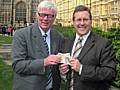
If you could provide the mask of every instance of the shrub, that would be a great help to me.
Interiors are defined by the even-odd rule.
[[[62,27],[54,26],[55,30],[57,30],[61,32],[65,37],[68,37],[73,35],[75,31],[73,27]]]

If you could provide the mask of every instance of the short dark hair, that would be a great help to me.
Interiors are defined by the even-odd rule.
[[[91,12],[89,8],[83,5],[79,5],[78,7],[77,5],[73,13],[73,22],[75,18],[74,15],[76,12],[85,11],[87,11],[89,13],[90,19],[91,21],[92,19],[92,17]]]

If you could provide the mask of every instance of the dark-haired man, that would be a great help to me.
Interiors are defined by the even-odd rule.
[[[75,28],[76,34],[72,37],[66,40],[64,47],[64,52],[70,52],[71,54],[72,59],[70,61],[70,69],[69,66],[66,64],[64,64],[60,65],[60,71],[62,75],[67,75],[67,78],[69,83],[66,89],[67,90],[109,90],[110,84],[110,83],[115,77],[115,55],[113,47],[111,41],[107,39],[97,35],[91,31],[92,23],[92,16],[89,8],[82,5],[80,5],[76,7],[73,14],[73,24]]]

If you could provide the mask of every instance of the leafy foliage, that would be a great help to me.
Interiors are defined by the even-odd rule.
[[[66,37],[73,35],[75,31],[73,27],[62,27],[54,26],[54,29],[59,31]]]

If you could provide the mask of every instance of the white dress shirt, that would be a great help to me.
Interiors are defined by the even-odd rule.
[[[75,50],[75,47],[78,40],[80,38],[83,38],[82,43],[82,47],[83,47],[87,39],[90,34],[91,31],[90,31],[85,35],[84,35],[81,37],[76,33],[76,35],[73,46],[71,56],[72,57]],[[81,63],[79,71],[79,76],[81,74],[82,68],[82,63]]]
[[[73,46],[71,56],[72,58],[75,48],[75,46],[77,42],[80,37],[76,32],[76,35]],[[90,34],[91,31],[89,31],[86,35],[82,36],[83,40],[82,41],[82,47],[83,47],[87,39]],[[81,75],[82,69],[82,63],[81,63],[79,71],[79,75]],[[66,80],[66,75],[61,75],[61,78],[64,80]]]
[[[50,45],[50,29],[46,32],[45,32],[39,27],[40,30],[42,34],[42,36],[46,33],[47,34],[46,41],[48,45],[49,51],[49,56],[51,54]]]

